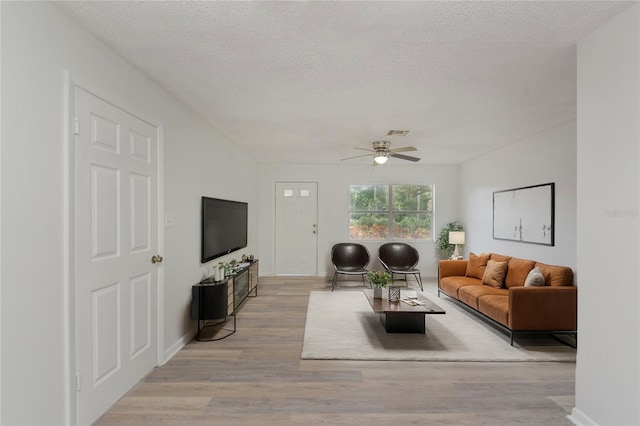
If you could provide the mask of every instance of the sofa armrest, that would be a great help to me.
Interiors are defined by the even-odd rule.
[[[467,267],[467,260],[440,260],[438,263],[438,275],[439,279],[449,276],[465,276]]]
[[[549,286],[537,287],[525,287],[517,286],[509,289],[509,327],[515,331],[534,331],[538,330],[553,331],[577,331],[577,287],[569,286],[553,287]]]

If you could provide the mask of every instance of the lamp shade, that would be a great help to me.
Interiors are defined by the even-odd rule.
[[[449,243],[452,244],[465,244],[465,232],[457,231],[452,231],[450,232],[449,233]]]

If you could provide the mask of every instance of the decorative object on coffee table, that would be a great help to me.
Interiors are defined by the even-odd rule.
[[[392,286],[390,286],[389,289],[388,296],[388,300],[391,302],[398,302],[400,299],[400,287]]]
[[[373,289],[374,298],[378,299],[382,298],[382,288],[385,288],[390,280],[391,280],[391,276],[388,272],[379,270],[372,270],[367,273],[367,278],[371,285]]]
[[[373,294],[375,299],[381,299],[382,297],[382,287],[377,286],[373,285],[375,286],[372,286],[373,290]]]

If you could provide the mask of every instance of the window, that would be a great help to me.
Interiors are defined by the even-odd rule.
[[[350,203],[349,207],[350,223],[350,239],[367,240],[432,240],[433,185],[414,185],[410,184],[394,185],[380,184],[382,185],[350,185]]]

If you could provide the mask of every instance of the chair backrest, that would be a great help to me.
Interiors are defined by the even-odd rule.
[[[332,262],[335,268],[339,270],[341,269],[345,270],[352,269],[362,269],[366,267],[370,260],[370,254],[366,247],[360,244],[354,243],[339,243],[332,246],[331,256]]]
[[[384,267],[388,269],[402,270],[413,269],[419,263],[419,255],[417,250],[408,244],[396,242],[382,244],[378,250],[378,258]]]

